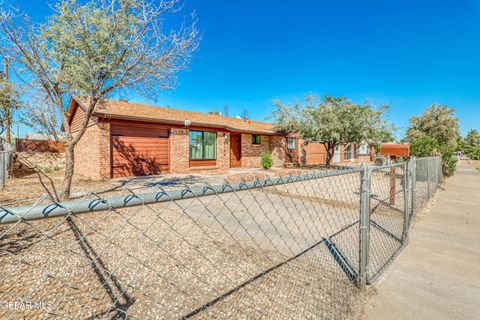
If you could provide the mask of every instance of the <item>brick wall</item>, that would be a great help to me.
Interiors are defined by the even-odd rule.
[[[226,132],[217,132],[217,164],[218,170],[222,171],[220,172],[225,172],[229,170],[230,166],[230,134]]]
[[[172,127],[170,130],[170,173],[189,173],[189,130],[184,128],[176,128]]]
[[[110,178],[110,170],[111,166],[110,157],[110,126],[108,122],[103,122],[88,127],[80,140],[75,147],[75,167],[74,171],[75,175],[97,180]]]
[[[273,166],[276,167],[281,167],[285,165],[286,157],[286,139],[282,136],[268,136],[269,146],[269,147],[271,151],[273,162]]]
[[[267,152],[271,152],[270,140],[270,136],[261,136],[261,143],[257,145],[252,143],[252,134],[242,134],[242,167],[247,168],[256,168],[260,167],[261,159],[261,153],[265,151]]]
[[[217,158],[215,162],[215,166],[195,167],[190,167],[189,154],[189,129],[183,128],[176,128],[172,127],[170,135],[170,173],[223,173],[229,170],[230,164],[230,137],[229,133],[217,132]],[[200,128],[195,128],[195,130],[203,130]]]
[[[30,139],[26,139],[16,138],[15,146],[17,152],[38,152],[61,153],[65,153],[65,145],[61,142],[49,140]]]

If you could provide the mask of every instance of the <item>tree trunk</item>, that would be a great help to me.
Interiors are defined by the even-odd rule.
[[[6,139],[7,143],[11,144],[11,126],[12,120],[10,111],[10,107],[8,106],[7,110],[5,110],[5,118],[6,132],[5,130],[6,135]]]
[[[71,190],[71,186],[74,170],[74,146],[70,145],[66,145],[66,152],[65,156],[66,160],[65,169],[64,180],[62,186],[62,190],[61,197],[65,198],[69,198],[70,196]]]
[[[332,156],[330,152],[328,151],[327,150],[326,159],[326,163],[327,167],[330,167],[331,165],[331,161],[333,157]]]
[[[325,144],[326,154],[326,163],[327,167],[330,167],[331,165],[331,161],[333,158],[334,148],[333,146],[329,144]]]
[[[11,143],[11,131],[10,124],[7,124],[6,129],[6,140],[10,145]]]

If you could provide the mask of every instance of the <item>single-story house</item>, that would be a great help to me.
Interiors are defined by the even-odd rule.
[[[231,168],[250,168],[259,166],[261,151],[268,151],[272,154],[274,166],[282,166],[289,161],[297,161],[298,145],[295,137],[289,137],[275,132],[272,124],[244,119],[232,118],[214,114],[209,114],[140,104],[124,101],[108,100],[104,105],[93,113],[87,129],[75,148],[75,173],[94,179],[98,179],[170,173],[225,173]],[[72,97],[68,107],[70,117],[69,120],[72,133],[77,132],[85,115],[86,108],[78,98]]]
[[[99,179],[162,174],[167,173],[226,173],[232,168],[254,168],[260,166],[260,154],[264,151],[271,152],[274,167],[300,164],[325,164],[325,152],[316,154],[324,145],[317,144],[304,145],[300,137],[290,134],[282,134],[275,132],[273,125],[269,123],[202,113],[141,104],[124,101],[109,100],[93,113],[87,129],[75,148],[75,174],[94,179]],[[71,133],[78,131],[85,116],[85,106],[78,98],[72,97],[68,107]],[[336,162],[345,162],[343,149],[338,151],[339,157]]]
[[[355,143],[350,143],[346,144],[340,144],[335,147],[332,162],[332,164],[342,164],[350,162],[359,163],[372,162],[375,156],[375,149],[367,143],[353,144]],[[305,155],[302,164],[313,165],[326,164],[326,150],[324,145],[320,143],[308,143],[301,149],[300,153]]]

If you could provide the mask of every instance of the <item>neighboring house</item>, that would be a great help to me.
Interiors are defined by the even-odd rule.
[[[262,151],[271,152],[274,166],[283,166],[288,162],[299,163],[299,144],[296,137],[275,133],[272,124],[244,119],[231,118],[218,115],[201,113],[120,101],[108,100],[106,104],[93,113],[88,127],[75,149],[75,173],[93,179],[98,179],[161,174],[166,173],[224,173],[233,168],[251,168],[260,166],[260,155]],[[78,131],[85,114],[85,108],[77,98],[73,97],[68,105],[69,119],[72,133]]]
[[[331,164],[340,164],[350,162],[360,163],[373,161],[375,154],[374,148],[366,143],[357,144],[351,143],[346,144],[340,144],[335,147],[332,161]],[[305,155],[305,159],[304,163],[308,165],[317,165],[326,163],[326,150],[324,145],[320,143],[308,143],[304,148],[303,152]]]

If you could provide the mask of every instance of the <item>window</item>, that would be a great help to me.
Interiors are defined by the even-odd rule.
[[[368,155],[368,145],[366,144],[361,144],[358,148],[358,154],[361,155]]]
[[[287,146],[288,150],[295,150],[296,146],[296,139],[294,138],[289,138],[291,137],[287,138],[287,143],[288,141]]]
[[[260,145],[261,143],[261,135],[252,135],[252,144],[256,145]]]
[[[216,132],[200,131],[190,131],[189,136],[190,144],[189,148],[190,160],[216,160]]]

